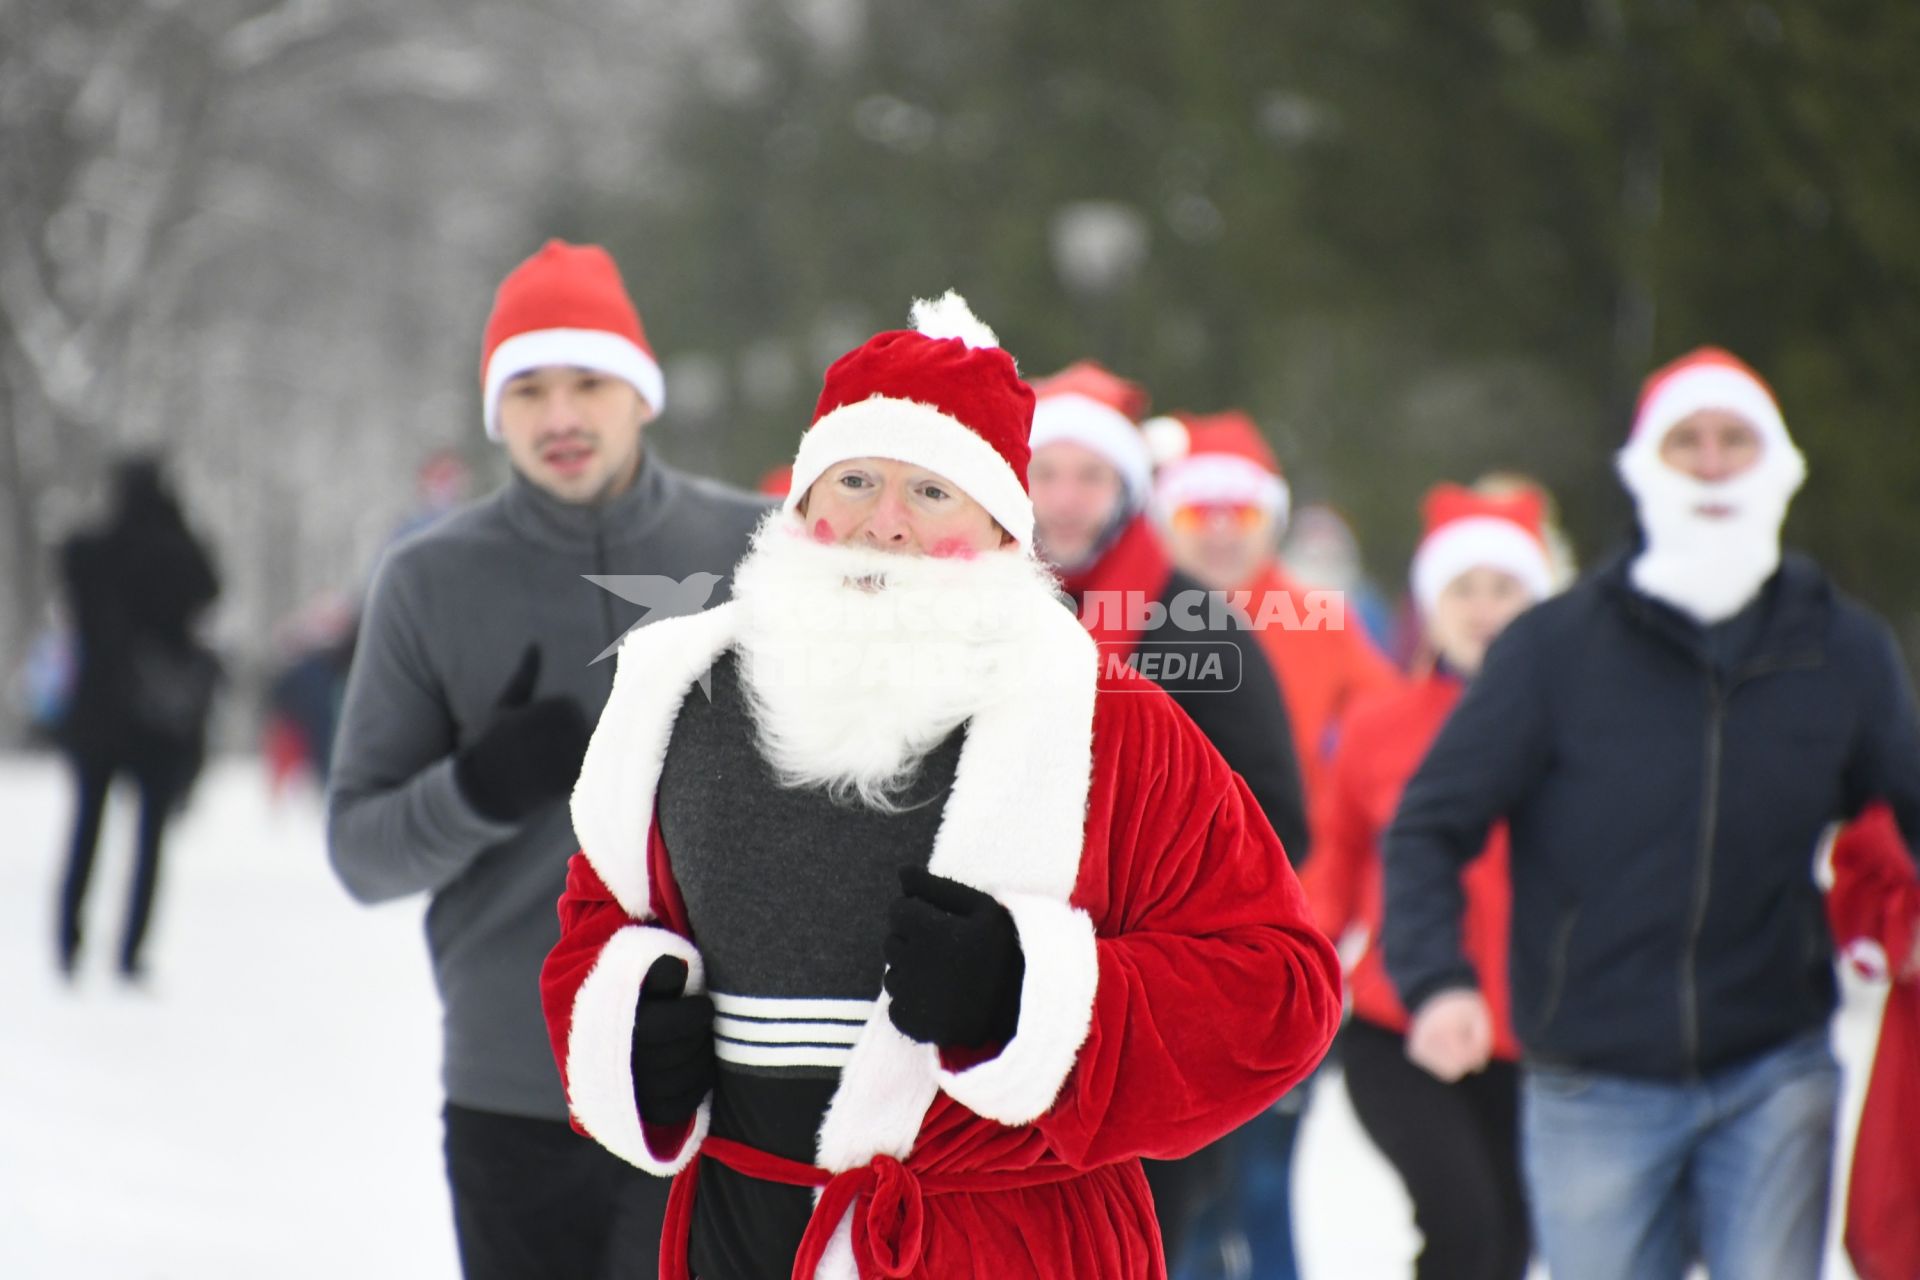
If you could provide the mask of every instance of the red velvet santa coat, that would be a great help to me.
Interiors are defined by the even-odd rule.
[[[973,717],[930,860],[930,870],[993,894],[1013,915],[1026,963],[1017,1032],[995,1057],[967,1066],[906,1038],[890,1023],[885,993],[857,1041],[818,1135],[816,1166],[864,1182],[857,1204],[836,1213],[819,1276],[1163,1277],[1166,1268],[1139,1156],[1181,1157],[1260,1112],[1319,1062],[1340,1019],[1338,959],[1314,924],[1279,843],[1238,778],[1163,692],[1141,678],[1097,688],[1095,646],[1064,606],[1043,638],[1058,677]],[[679,1174],[694,1162],[708,1131],[709,1101],[682,1134],[642,1126],[634,1099],[629,1056],[638,985],[654,959],[668,954],[688,961],[692,992],[703,984],[698,938],[689,937],[654,816],[654,791],[677,710],[689,687],[733,641],[738,622],[732,604],[640,629],[623,647],[617,679],[573,797],[574,828],[582,843],[560,906],[562,935],[542,974],[543,1002],[576,1125],[629,1162],[654,1173]],[[684,1225],[663,1244],[663,1262],[684,1260]]]

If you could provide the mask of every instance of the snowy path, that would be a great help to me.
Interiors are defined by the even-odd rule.
[[[94,951],[72,990],[53,977],[50,911],[71,798],[55,761],[0,757],[0,1061],[0,1276],[13,1280],[269,1280],[348,1276],[451,1280],[457,1275],[439,1155],[437,1009],[420,932],[421,902],[363,910],[350,902],[325,867],[317,799],[303,793],[271,807],[258,769],[238,760],[212,768],[172,837],[149,959],[156,976],[150,992],[123,991],[107,972],[128,870],[132,812],[124,799],[110,810],[89,911]],[[1325,1080],[1308,1117],[1296,1177],[1302,1258],[1309,1280],[1406,1277],[1414,1243],[1404,1195],[1356,1127],[1338,1080]],[[1875,993],[1852,991],[1839,1042],[1850,1065],[1869,1049],[1877,1014]],[[1857,1110],[1858,1072],[1849,1071],[1848,1116]],[[1852,1276],[1835,1258],[1833,1277]]]

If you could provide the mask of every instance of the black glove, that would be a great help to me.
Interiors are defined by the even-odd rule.
[[[515,672],[504,687],[492,718],[476,738],[455,754],[454,779],[466,801],[482,815],[497,821],[516,822],[569,793],[579,773],[592,730],[583,711],[573,699],[556,695],[533,700],[532,694],[540,672],[541,650],[529,643]]]
[[[636,1012],[631,1051],[631,1065],[636,1102],[645,1123],[671,1128],[687,1121],[714,1086],[716,1074],[712,1000],[706,995],[683,996],[688,970],[685,961],[665,955],[654,962],[644,978]]]
[[[891,906],[884,952],[888,967],[883,985],[891,996],[890,1015],[896,1028],[915,1041],[959,1048],[999,1046],[1012,1038],[1018,1023],[1024,959],[1011,913],[990,895],[914,866],[900,869],[903,896]]]

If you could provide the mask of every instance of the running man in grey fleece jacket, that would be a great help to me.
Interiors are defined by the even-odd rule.
[[[576,842],[565,802],[613,680],[613,661],[594,662],[634,622],[717,602],[765,504],[750,495],[677,472],[643,448],[642,433],[663,399],[660,375],[613,261],[602,249],[554,241],[502,283],[485,336],[484,386],[488,433],[506,446],[513,476],[501,491],[394,546],[376,573],[346,694],[328,798],[330,860],[350,894],[368,904],[429,891],[426,933],[443,1005],[447,1165],[463,1267],[468,1278],[654,1276],[666,1182],[648,1177],[573,1131],[540,1010],[540,965],[559,937],[556,909]],[[584,575],[656,575],[602,589]]]

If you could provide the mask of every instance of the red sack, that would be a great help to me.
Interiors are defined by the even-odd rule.
[[[1854,1149],[1844,1231],[1844,1245],[1860,1280],[1920,1280],[1920,980],[1895,982],[1889,992]],[[1912,951],[1916,922],[1920,915],[1920,879],[1888,809],[1875,805],[1841,835],[1833,851],[1834,886],[1827,902],[1835,939],[1858,968],[1875,976],[1895,974]]]
[[[1841,832],[1832,850],[1833,884],[1826,903],[1831,933],[1840,950],[1863,976],[1880,979],[1895,975],[1914,947],[1916,928],[1920,923],[1920,878],[1889,807],[1876,802]]]
[[[1897,983],[1889,993],[1854,1149],[1843,1242],[1860,1280],[1920,1280],[1920,984]]]

